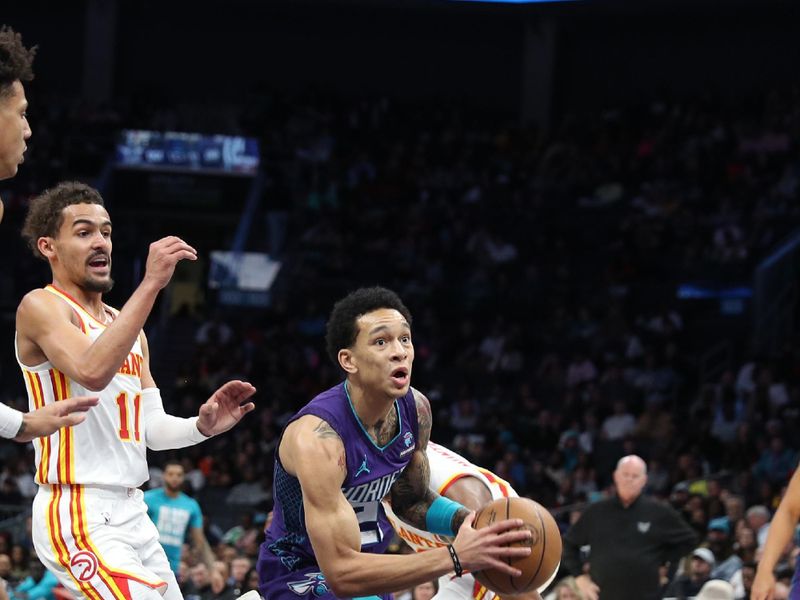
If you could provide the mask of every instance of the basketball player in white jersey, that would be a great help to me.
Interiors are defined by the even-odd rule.
[[[16,349],[32,408],[56,402],[69,395],[96,392],[101,399],[82,424],[61,430],[35,444],[38,492],[33,504],[33,543],[40,559],[74,595],[92,600],[182,598],[139,488],[148,478],[146,451],[186,447],[232,428],[254,405],[246,400],[256,391],[248,382],[228,381],[199,408],[199,417],[184,419],[167,415],[150,372],[148,346],[142,328],[160,290],[167,285],[179,260],[196,260],[196,250],[177,237],[168,237],[151,244],[143,280],[120,312],[104,304],[101,295],[111,289],[112,224],[97,190],[75,182],[60,184],[31,201],[22,233],[37,256],[50,262],[53,284],[26,294],[18,308]]]
[[[426,452],[430,467],[430,488],[440,495],[460,503],[471,510],[478,510],[492,500],[519,496],[508,483],[487,470],[478,467],[444,446],[429,442]],[[496,597],[495,593],[485,588],[468,573],[458,578],[447,575],[439,579],[439,591],[433,600],[492,600]],[[449,538],[418,529],[397,517],[392,511],[389,503],[383,502],[386,513],[396,532],[414,551],[421,552],[446,545],[452,542]],[[512,596],[516,600],[542,600],[537,591]],[[539,588],[543,590],[551,583],[552,579]]]
[[[36,48],[27,49],[22,43],[20,35],[4,25],[0,29],[0,180],[11,178],[16,174],[19,164],[24,161],[25,144],[32,134],[26,113],[28,104],[22,83],[33,79],[32,64]],[[97,404],[97,397],[76,397],[26,413],[21,412],[0,403],[0,437],[21,442],[30,441],[36,437],[49,435],[61,428],[81,423],[85,418],[84,411]],[[4,208],[0,198],[0,222],[3,216]]]

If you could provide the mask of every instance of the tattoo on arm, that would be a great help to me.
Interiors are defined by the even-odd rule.
[[[437,495],[429,489],[430,469],[427,457],[424,451],[417,450],[414,454],[412,460],[392,487],[391,494],[392,508],[397,515],[407,522],[421,529],[425,529],[427,511],[430,505],[435,499]]]
[[[320,423],[313,430],[317,435],[319,437],[324,439],[335,438],[341,439],[339,435],[328,423],[324,421],[320,421]]]
[[[471,513],[467,508],[459,508],[455,514],[452,519],[452,523],[451,527],[454,532],[458,531],[463,523],[464,519]]]
[[[432,415],[429,400],[421,393],[415,389],[413,391],[416,405],[419,431],[419,438],[417,446],[424,452],[430,439],[432,424]]]

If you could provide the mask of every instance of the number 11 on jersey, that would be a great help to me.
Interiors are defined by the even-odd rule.
[[[120,423],[119,436],[122,441],[131,441],[131,433],[129,428],[130,414],[128,403],[128,396],[126,392],[122,392],[117,396],[116,401],[119,409],[120,417]],[[141,395],[137,393],[133,399],[133,427],[134,441],[140,442],[140,417]]]

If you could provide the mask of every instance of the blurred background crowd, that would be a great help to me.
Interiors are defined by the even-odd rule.
[[[737,94],[692,83],[700,75],[687,69],[684,83],[611,92],[595,83],[599,99],[568,100],[543,121],[525,121],[503,104],[459,89],[441,99],[308,84],[291,88],[243,81],[235,99],[178,98],[155,85],[102,100],[61,93],[44,67],[28,94],[34,133],[21,174],[2,188],[8,219],[0,244],[6,265],[0,287],[0,340],[12,339],[15,306],[24,293],[47,282],[46,266],[29,255],[16,235],[29,197],[58,181],[75,177],[102,187],[114,224],[115,304],[121,304],[140,276],[143,247],[164,233],[182,234],[206,258],[211,251],[230,248],[244,212],[245,185],[159,174],[145,183],[108,171],[119,129],[241,134],[260,140],[262,162],[246,250],[267,253],[282,265],[264,307],[229,306],[207,285],[209,260],[183,267],[157,309],[149,331],[153,368],[169,411],[187,416],[228,378],[244,378],[258,387],[257,408],[234,432],[182,451],[150,455],[151,487],[159,487],[164,460],[181,459],[186,473],[185,491],[203,508],[205,534],[217,554],[221,574],[208,592],[211,575],[188,546],[180,575],[188,597],[232,597],[252,587],[252,568],[272,503],[273,452],[284,421],[311,397],[342,379],[324,352],[325,323],[334,300],[361,284],[380,284],[397,291],[414,314],[414,385],[430,398],[434,414],[433,440],[488,468],[552,510],[565,529],[585,505],[610,493],[611,474],[620,456],[637,453],[648,462],[648,492],[674,505],[713,553],[710,568],[744,594],[773,512],[798,461],[800,418],[800,347],[797,343],[797,234],[800,223],[800,88],[788,79],[743,72],[751,87]],[[0,574],[12,587],[44,576],[34,564],[25,512],[34,494],[32,446],[0,443]],[[161,186],[186,188],[188,196],[207,185],[230,199],[205,212],[141,197]],[[0,400],[23,409],[25,392],[9,342],[0,349]],[[55,62],[44,28],[23,11],[13,25]],[[643,31],[657,27],[640,14],[607,17],[610,32],[626,17]],[[787,547],[778,576],[791,579],[798,546]],[[781,3],[769,3],[768,22],[779,29]]]

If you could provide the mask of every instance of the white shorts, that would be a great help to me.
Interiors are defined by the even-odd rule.
[[[180,600],[182,596],[163,549],[159,543],[157,530],[147,514],[142,492],[134,488],[72,485],[41,485],[33,503],[32,514],[32,539],[36,553],[46,568],[56,575],[60,582],[78,597],[85,597],[91,600],[126,600],[159,598],[163,595],[168,600]]]

